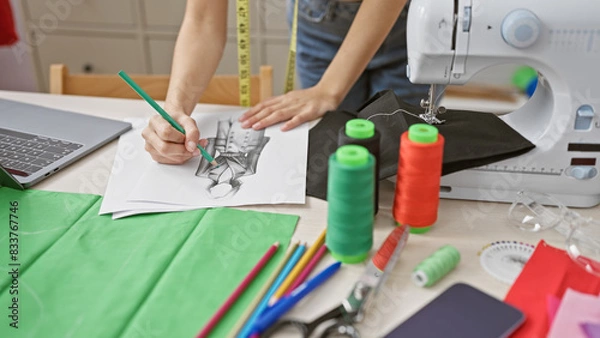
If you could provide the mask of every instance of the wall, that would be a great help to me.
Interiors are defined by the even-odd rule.
[[[26,32],[20,5],[20,1],[16,0],[10,0],[17,27],[17,32],[21,40],[16,45],[5,47],[0,47],[0,90],[31,91],[38,91],[37,87],[37,83],[30,53],[28,46],[23,42]]]

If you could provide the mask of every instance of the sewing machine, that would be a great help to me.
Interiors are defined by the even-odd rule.
[[[512,202],[517,191],[523,189],[551,194],[567,206],[590,207],[600,203],[600,179],[598,158],[600,154],[600,28],[600,1],[585,0],[563,1],[532,0],[528,1],[516,0],[493,1],[475,0],[412,0],[409,10],[407,28],[408,60],[407,74],[411,82],[432,84],[431,94],[423,104],[430,117],[435,117],[439,107],[438,93],[444,85],[464,84],[483,68],[500,64],[517,64],[531,66],[539,72],[538,85],[530,100],[520,108],[500,117],[537,147],[523,155],[482,167],[443,176],[440,197],[449,198]]]

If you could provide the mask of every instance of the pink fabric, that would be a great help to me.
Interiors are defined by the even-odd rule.
[[[553,295],[547,295],[546,301],[547,300],[548,321],[550,325],[554,320],[556,314],[560,305],[561,300],[557,297]]]
[[[573,338],[586,338],[588,337],[581,325],[585,322],[600,323],[600,299],[595,295],[587,294],[568,289],[565,294],[562,300],[555,319],[552,324],[547,338],[562,338],[566,337]]]

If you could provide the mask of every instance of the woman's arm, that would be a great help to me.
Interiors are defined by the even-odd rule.
[[[200,136],[195,121],[189,116],[193,110],[203,92],[214,74],[222,56],[226,40],[227,20],[227,1],[193,0],[188,0],[182,25],[176,43],[173,60],[170,81],[165,104],[165,110],[186,130],[186,135],[179,133],[158,115],[153,116],[142,134],[146,141],[146,149],[156,162],[174,164],[181,163],[198,154],[197,144]]]
[[[240,119],[245,127],[260,129],[282,121],[288,121],[283,125],[282,130],[289,130],[305,122],[321,117],[326,111],[336,109],[365,69],[367,65],[383,42],[398,18],[407,0],[363,0],[354,20],[339,50],[319,82],[314,87],[294,91],[268,99],[249,110]]]

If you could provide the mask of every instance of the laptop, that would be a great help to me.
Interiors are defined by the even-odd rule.
[[[0,99],[0,168],[0,186],[15,186],[15,182],[25,188],[32,186],[116,138],[131,129],[131,124],[125,122],[81,114],[3,99]]]

